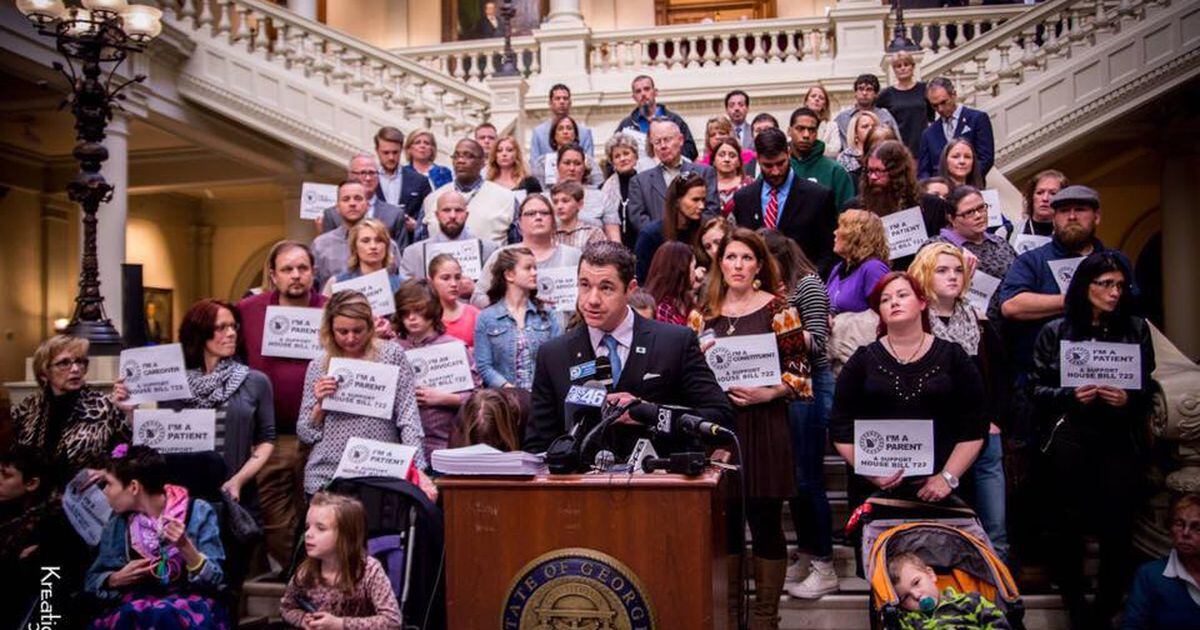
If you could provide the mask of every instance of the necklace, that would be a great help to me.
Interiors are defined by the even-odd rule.
[[[925,335],[923,334],[920,341],[912,353],[907,359],[901,359],[898,351],[897,351],[892,343],[890,336],[885,338],[885,340],[889,349],[898,362],[903,365],[911,363],[921,350],[925,344]]]
[[[725,316],[729,319],[726,335],[733,335],[737,329],[736,327],[738,322],[749,313],[747,312],[743,312],[737,316],[729,315]],[[727,302],[726,307],[730,306]]]

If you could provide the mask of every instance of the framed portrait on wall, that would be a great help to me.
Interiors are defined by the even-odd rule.
[[[160,344],[173,343],[173,289],[145,287],[143,295],[143,305],[147,330],[146,340],[149,344]]]

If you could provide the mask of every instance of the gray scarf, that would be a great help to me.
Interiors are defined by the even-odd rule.
[[[977,355],[979,342],[981,336],[978,318],[973,309],[966,301],[961,299],[956,301],[955,307],[947,323],[943,323],[942,318],[933,312],[932,307],[927,311],[932,333],[939,338],[957,343],[971,356]]]
[[[215,408],[225,403],[240,387],[248,375],[249,368],[231,358],[225,358],[220,360],[211,372],[205,375],[201,369],[190,369],[185,372],[193,397],[186,402],[189,408]]]

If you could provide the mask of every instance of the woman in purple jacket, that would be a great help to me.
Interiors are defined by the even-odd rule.
[[[860,312],[868,310],[867,297],[880,279],[890,271],[888,264],[890,254],[882,221],[877,215],[863,210],[850,209],[845,211],[839,216],[838,225],[834,232],[833,252],[841,259],[834,266],[826,283],[832,313]]]

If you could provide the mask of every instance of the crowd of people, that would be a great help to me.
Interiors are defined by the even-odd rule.
[[[654,338],[683,358],[661,374],[695,397],[682,401],[739,436],[755,590],[751,627],[778,627],[780,595],[816,599],[839,590],[833,555],[835,524],[823,478],[829,444],[850,466],[850,507],[879,492],[929,503],[962,500],[975,510],[996,553],[1013,567],[1035,558],[1035,542],[1044,530],[1055,550],[1048,560],[1075,628],[1111,627],[1129,594],[1122,628],[1200,628],[1200,499],[1187,495],[1172,509],[1172,555],[1135,571],[1131,538],[1144,454],[1137,446],[1150,409],[1154,353],[1130,260],[1096,238],[1103,208],[1097,192],[1049,169],[1030,178],[1020,220],[996,219],[984,193],[995,150],[987,113],[960,105],[949,79],[913,80],[914,58],[899,52],[892,60],[896,82],[884,90],[873,74],[855,80],[853,104],[836,114],[825,88],[813,86],[783,126],[769,113],[750,117],[751,95],[734,89],[697,143],[684,119],[660,103],[653,77],[639,75],[630,85],[635,107],[597,154],[591,129],[572,116],[570,88],[558,84],[549,91],[550,119],[535,127],[527,160],[520,141],[485,124],[454,144],[450,167],[438,164],[433,133],[379,129],[373,151],[351,157],[334,205],[317,222],[313,242],[280,241],[267,254],[262,289],[234,304],[205,298],[188,309],[179,331],[192,396],[166,407],[216,410],[224,494],[262,525],[267,556],[291,573],[281,609],[285,623],[302,628],[398,628],[401,614],[382,565],[364,552],[363,505],[326,490],[351,437],[414,446],[411,482],[436,501],[432,452],[482,442],[502,450],[542,451],[564,429],[558,392],[567,381],[565,348],[609,358],[616,390],[657,354],[640,345]],[[114,514],[89,559],[78,586],[97,603],[94,627],[228,627],[236,613],[220,595],[246,577],[250,551],[224,534],[210,504],[169,480],[166,458],[147,446],[132,446],[130,392],[120,379],[110,395],[87,385],[88,342],[60,335],[44,341],[32,360],[41,389],[11,410],[14,444],[0,459],[0,554],[30,576],[42,557],[62,557],[61,494],[70,483],[100,483]],[[923,419],[932,422],[932,474],[856,475],[855,422]],[[1140,386],[1064,385],[1062,345],[1089,341],[1137,346]],[[391,415],[384,418],[324,408],[344,383],[328,369],[335,358],[394,366],[397,375]],[[702,357],[728,338],[752,335],[774,348],[781,376],[775,385],[719,387]],[[273,305],[321,309],[320,355],[308,361],[264,354],[266,312]],[[420,386],[406,352],[452,342],[467,347],[474,390],[454,392]],[[394,314],[379,317],[367,295],[338,285],[381,272],[394,295]],[[1099,590],[1093,602],[1085,599],[1084,536],[1100,534]],[[929,572],[919,558],[896,558],[897,591],[920,593]],[[886,224],[913,209],[924,231],[915,250],[898,241]],[[730,542],[731,586],[736,592],[745,544]],[[781,519],[787,501],[797,538],[790,553]],[[929,628],[913,595],[906,624]],[[985,604],[955,595],[950,601],[984,610]],[[1012,466],[1021,471],[1021,485],[1005,477]]]

